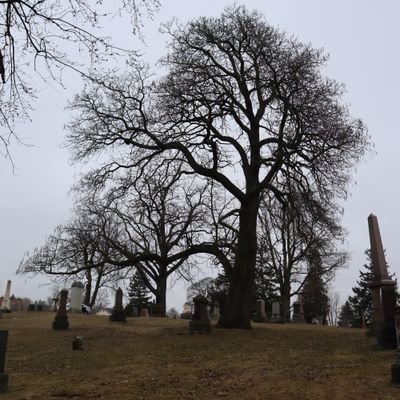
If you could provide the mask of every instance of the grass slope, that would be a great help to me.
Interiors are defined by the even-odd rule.
[[[390,369],[394,351],[377,351],[374,339],[366,337],[365,331],[304,325],[255,324],[251,331],[213,329],[211,334],[189,335],[187,327],[189,321],[152,318],[130,318],[127,324],[109,322],[107,317],[76,315],[69,315],[70,331],[52,331],[51,326],[54,313],[14,313],[4,315],[0,322],[0,329],[9,329],[9,337],[6,370],[10,377],[9,392],[1,396],[2,400],[106,399],[111,400],[169,399],[305,399],[364,399],[400,399],[400,389],[390,386]],[[72,351],[72,339],[78,335],[84,337],[84,351]]]

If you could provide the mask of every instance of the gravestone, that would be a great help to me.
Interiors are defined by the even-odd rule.
[[[380,232],[377,217],[372,214],[368,218],[369,232],[371,248],[371,254],[373,269],[373,280],[367,284],[372,292],[372,301],[373,305],[372,318],[373,330],[378,342],[378,346],[382,349],[391,349],[397,347],[395,320],[396,297],[395,290],[395,282],[391,280],[388,274]]]
[[[273,302],[272,305],[272,311],[271,318],[271,322],[277,323],[281,322],[280,310],[280,306],[279,302]]]
[[[219,308],[219,304],[215,302],[214,302],[211,307],[211,312],[210,316],[211,320],[219,320],[220,315]]]
[[[74,351],[78,351],[83,350],[83,338],[79,336],[77,336],[73,339],[72,344],[72,350]]]
[[[71,294],[70,309],[71,311],[76,313],[81,312],[81,307],[83,298],[84,286],[82,282],[76,281],[71,286]]]
[[[300,294],[298,294],[298,299],[293,304],[293,313],[292,322],[297,323],[305,323],[304,313],[303,308],[303,302],[302,295]]]
[[[133,317],[137,317],[139,316],[138,312],[138,308],[137,306],[133,306],[132,309],[132,315]]]
[[[256,322],[266,322],[267,320],[265,309],[265,301],[261,299],[258,299],[256,303],[256,313],[253,319],[255,323]]]
[[[192,317],[192,311],[191,304],[189,303],[184,303],[183,307],[183,311],[181,315],[181,319],[191,319]]]
[[[140,312],[140,317],[149,317],[149,312],[147,308],[142,308]]]
[[[28,311],[35,311],[36,309],[36,305],[34,304],[29,304],[28,309]]]
[[[7,283],[4,297],[2,303],[2,310],[8,312],[12,311],[11,310],[10,303],[10,294],[11,284],[11,280],[8,280]]]
[[[118,288],[116,292],[115,299],[115,304],[112,313],[109,318],[110,321],[115,322],[127,322],[126,316],[124,312],[123,305],[123,293],[121,288]]]
[[[194,306],[194,313],[192,319],[189,323],[189,328],[191,334],[196,332],[201,333],[205,332],[209,334],[211,326],[210,320],[207,309],[208,303],[207,299],[203,295],[199,295],[193,298]]]
[[[68,330],[69,328],[69,324],[68,320],[66,307],[68,294],[68,290],[67,289],[63,289],[60,293],[60,298],[58,311],[53,322],[52,326],[54,330]]]
[[[8,331],[6,330],[0,330],[0,392],[6,392],[8,387],[8,382],[9,378],[7,374],[5,372],[5,360],[7,347]]]

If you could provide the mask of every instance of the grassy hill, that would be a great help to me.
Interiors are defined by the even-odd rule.
[[[395,352],[377,350],[374,339],[366,337],[365,331],[361,330],[302,325],[255,324],[251,331],[213,329],[211,334],[189,335],[187,327],[189,321],[152,318],[132,318],[125,324],[109,322],[107,317],[79,315],[69,315],[70,331],[52,331],[51,326],[54,313],[13,313],[4,315],[0,322],[0,329],[9,329],[9,339],[6,370],[10,377],[9,392],[1,396],[2,400],[106,399],[112,400],[169,399],[273,399],[364,399],[400,399],[400,389],[390,386],[390,367]],[[84,351],[72,351],[72,341],[75,336],[84,336]]]

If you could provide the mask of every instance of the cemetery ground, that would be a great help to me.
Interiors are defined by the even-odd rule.
[[[2,314],[0,329],[9,329],[9,335],[6,370],[10,377],[8,393],[1,395],[2,399],[24,400],[91,399],[123,400],[150,399],[375,399],[400,399],[400,390],[390,385],[390,367],[395,352],[377,350],[375,338],[366,337],[365,330],[294,324],[254,324],[251,331],[212,329],[211,334],[188,334],[188,321],[157,318],[129,318],[127,324],[109,322],[108,317],[76,314],[69,315],[70,331],[55,331],[50,329],[55,313],[20,313]],[[83,336],[83,351],[72,351],[72,341],[75,336]]]

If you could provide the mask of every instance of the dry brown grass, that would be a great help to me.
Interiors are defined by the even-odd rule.
[[[400,389],[390,386],[390,365],[393,359],[393,351],[378,351],[373,338],[366,338],[364,331],[358,330],[299,325],[255,324],[251,331],[213,329],[211,334],[189,335],[187,327],[189,321],[152,318],[131,318],[127,324],[109,322],[107,317],[73,315],[69,317],[71,329],[67,331],[53,331],[50,326],[55,314],[49,313],[11,313],[0,319],[0,329],[9,329],[9,340],[6,369],[10,377],[9,392],[1,396],[2,400],[108,399],[112,400],[161,399],[302,399],[306,400],[323,399],[400,399]],[[84,337],[84,351],[72,351],[72,338],[78,335]]]

